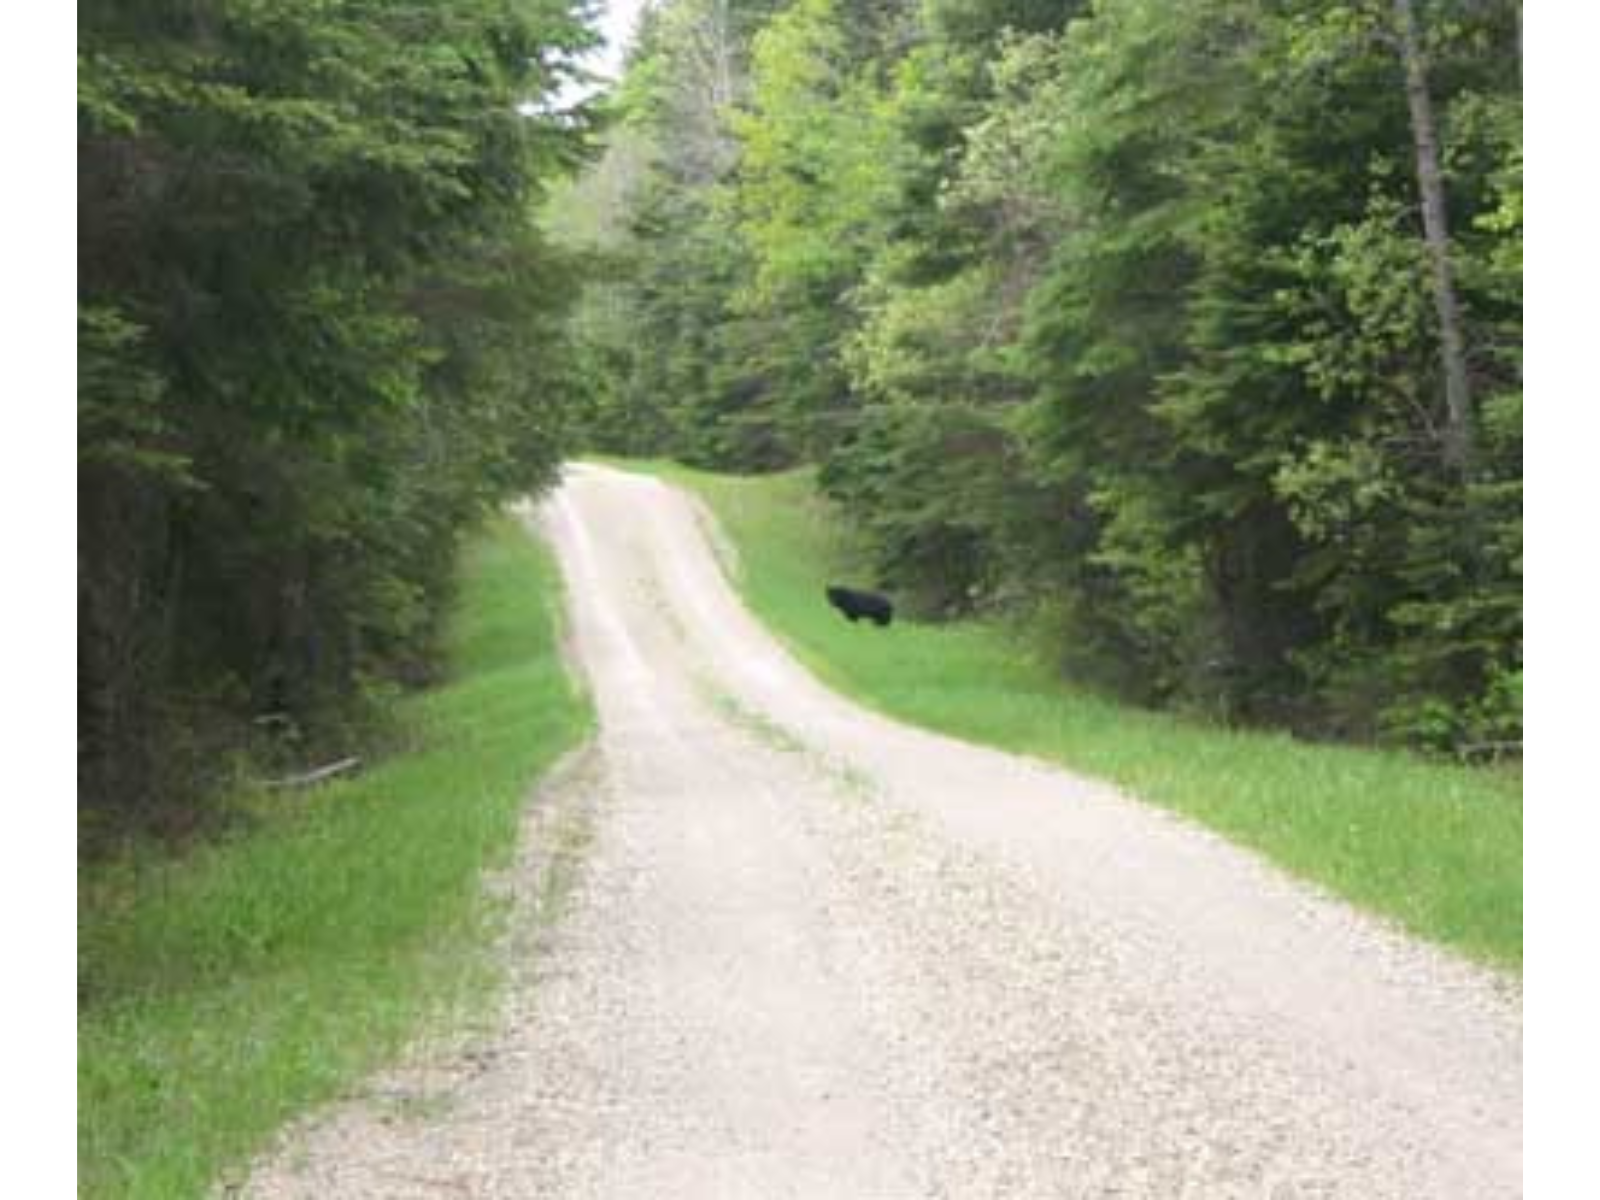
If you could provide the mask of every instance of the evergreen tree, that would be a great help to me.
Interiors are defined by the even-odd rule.
[[[84,804],[110,812],[186,801],[266,713],[330,738],[366,689],[428,672],[430,636],[448,592],[459,533],[492,503],[551,480],[561,443],[563,394],[573,385],[561,314],[577,282],[530,218],[544,182],[577,163],[584,117],[550,112],[549,101],[592,36],[569,0],[315,3],[311,0],[89,1],[79,7],[80,523],[80,791]]]

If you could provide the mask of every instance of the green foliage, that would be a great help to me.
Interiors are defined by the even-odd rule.
[[[836,300],[858,273],[860,256],[878,240],[896,142],[875,111],[877,97],[871,81],[855,72],[850,41],[832,0],[801,0],[775,17],[755,41],[751,109],[734,120],[741,150],[737,209],[755,264],[753,291],[764,303],[804,302],[813,295]]]
[[[916,598],[912,608],[937,615],[969,611],[988,597],[995,583],[995,566],[989,534],[1004,483],[1006,437],[984,411],[947,405],[888,405],[867,410],[848,443],[837,450],[819,476],[821,487],[857,513],[857,526],[868,535],[874,572],[881,583]]]
[[[610,119],[603,154],[576,185],[554,197],[546,221],[566,243],[579,242],[591,257],[590,284],[571,328],[583,360],[580,379],[583,436],[596,448],[633,453],[672,453],[696,462],[779,464],[794,454],[778,428],[763,354],[787,326],[766,326],[737,303],[753,271],[747,247],[731,227],[728,187],[738,155],[732,109],[747,95],[751,39],[773,7],[764,0],[683,0],[644,12],[632,51],[627,76],[608,105]]]
[[[564,431],[562,409],[575,381],[563,323],[575,266],[543,240],[530,215],[544,181],[578,161],[584,122],[538,109],[563,79],[556,62],[592,40],[570,0],[456,0],[433,4],[100,3],[80,7],[80,790],[83,803],[103,813],[187,809],[261,714],[281,714],[325,741],[337,739],[352,701],[383,681],[425,678],[458,531],[502,498],[550,480]]]
[[[805,0],[742,25],[740,80],[716,109],[723,134],[714,175],[685,179],[664,136],[662,168],[625,204],[649,237],[617,248],[623,331],[632,339],[626,429],[648,435],[594,444],[749,470],[817,460],[821,485],[865,536],[872,570],[923,613],[997,608],[1029,616],[1066,671],[1138,699],[1337,737],[1391,737],[1445,751],[1517,739],[1513,680],[1521,674],[1521,115],[1515,4],[1426,8],[1422,51],[1438,123],[1472,394],[1475,459],[1465,478],[1450,454],[1433,275],[1420,217],[1414,134],[1391,5],[1132,0],[1065,5],[1013,0],[931,0],[892,11],[836,0]],[[693,58],[647,45],[634,63],[641,89],[670,95],[695,79]],[[664,27],[700,10],[704,0],[678,0],[658,17]]]

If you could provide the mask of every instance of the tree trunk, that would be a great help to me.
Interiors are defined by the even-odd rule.
[[[1444,188],[1433,109],[1428,91],[1426,64],[1412,0],[1392,0],[1413,135],[1425,241],[1429,255],[1439,330],[1447,415],[1443,447],[1447,462],[1464,476],[1470,470],[1473,447],[1471,395],[1460,312],[1452,274]]]

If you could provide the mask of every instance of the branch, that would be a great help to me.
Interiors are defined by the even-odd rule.
[[[321,767],[299,774],[282,778],[262,781],[262,786],[269,789],[288,789],[313,785],[353,769],[360,766],[362,760],[357,757],[349,757]]]

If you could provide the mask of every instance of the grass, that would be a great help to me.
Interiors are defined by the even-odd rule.
[[[79,879],[79,1194],[167,1200],[203,1195],[226,1169],[241,1163],[286,1121],[379,1065],[420,1031],[480,1008],[496,983],[490,948],[502,914],[481,885],[484,869],[508,862],[530,784],[593,723],[587,701],[567,678],[558,648],[558,580],[548,553],[505,517],[469,546],[451,639],[451,681],[399,704],[407,748],[358,777],[304,792],[242,799],[254,818],[231,837],[171,858],[146,851],[86,869]]]
[[[1422,936],[1493,966],[1520,973],[1522,958],[1522,810],[1520,781],[1504,772],[1429,761],[1399,751],[1308,744],[1271,732],[1231,730],[1112,702],[1063,680],[1012,631],[978,622],[939,626],[902,622],[885,631],[840,620],[821,599],[823,585],[849,575],[858,561],[805,470],[764,477],[719,476],[656,462],[619,464],[657,473],[694,490],[708,502],[738,553],[738,584],[750,606],[820,678],[881,712],[963,738],[1056,761],[1208,826],[1289,870]]]

